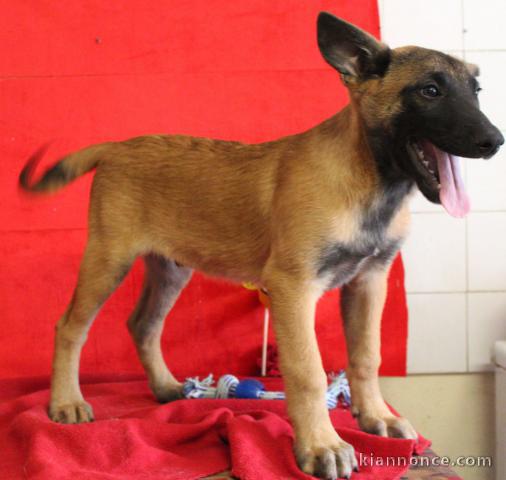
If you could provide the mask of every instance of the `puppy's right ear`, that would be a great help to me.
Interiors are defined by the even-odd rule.
[[[377,40],[371,35],[355,26],[326,12],[321,12],[318,17],[317,26],[317,36],[319,48],[325,60],[333,67],[345,76],[349,76],[364,80],[373,76],[382,76],[385,72],[390,61],[390,48]]]

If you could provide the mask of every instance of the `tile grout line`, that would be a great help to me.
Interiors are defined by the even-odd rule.
[[[469,299],[469,238],[468,240],[469,232],[468,218],[466,215],[464,227],[465,237],[464,241],[465,245],[465,278],[466,290],[464,299],[465,311],[465,366],[466,372],[470,372],[470,338],[469,331],[470,333]],[[462,36],[462,48],[464,61],[467,57],[466,44],[466,35],[467,31],[466,26],[465,5],[464,0],[460,0],[461,8]],[[466,184],[468,184],[468,165],[465,161],[465,176]]]
[[[465,52],[474,53],[506,53],[506,49],[502,48],[480,48],[482,49],[474,48],[467,48],[469,49],[464,49]]]
[[[466,36],[467,30],[465,26],[466,25],[465,18],[465,11],[464,0],[460,0],[461,12],[461,20],[462,40],[462,53],[463,51],[464,61],[466,58]]]
[[[506,289],[497,289],[495,290],[465,290],[457,291],[406,291],[406,295],[454,295],[485,294],[506,294]]]

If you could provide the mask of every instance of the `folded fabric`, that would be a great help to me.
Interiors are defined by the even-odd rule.
[[[145,381],[136,381],[84,384],[82,392],[95,409],[96,421],[90,424],[62,425],[51,422],[46,413],[48,398],[47,381],[34,381],[32,390],[27,382],[18,387],[12,382],[0,382],[1,397],[0,412],[0,477],[12,480],[20,479],[125,480],[141,479],[160,480],[191,480],[227,470],[242,480],[312,479],[298,469],[293,453],[293,430],[287,419],[284,400],[214,400],[200,399],[182,400],[163,405],[156,403]],[[331,411],[332,423],[343,439],[354,445],[357,455],[367,459],[396,458],[395,464],[380,466],[381,461],[367,462],[352,478],[357,480],[368,479],[380,480],[397,479],[407,470],[411,456],[424,450],[430,443],[421,436],[418,441],[384,438],[361,432],[348,409],[338,408]],[[269,379],[265,382],[268,388],[281,388],[279,379]]]

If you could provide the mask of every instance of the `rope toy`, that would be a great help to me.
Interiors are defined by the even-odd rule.
[[[183,385],[183,394],[185,398],[190,399],[196,398],[203,399],[224,399],[228,398],[249,399],[276,400],[281,400],[285,399],[285,393],[280,391],[266,391],[265,387],[261,381],[254,379],[246,379],[239,381],[235,376],[228,374],[219,378],[216,386],[212,386],[214,382],[212,373],[201,381],[196,377],[187,378]],[[336,408],[339,402],[346,406],[350,406],[351,402],[351,397],[349,383],[343,370],[336,374],[330,374],[330,382],[326,394],[326,403],[328,409]]]

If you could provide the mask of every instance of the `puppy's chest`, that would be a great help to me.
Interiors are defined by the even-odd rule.
[[[411,187],[409,183],[402,182],[382,191],[369,203],[356,210],[348,210],[347,214],[339,213],[330,221],[333,226],[318,252],[316,266],[317,278],[323,282],[327,290],[344,285],[349,282],[360,272],[366,269],[386,266],[391,262],[398,251],[407,232],[409,224],[409,210],[407,200],[407,194]]]
[[[371,241],[371,239],[361,239],[362,241],[351,243],[344,243],[337,241],[329,244],[321,250],[318,260],[318,267],[317,272],[318,278],[324,282],[327,290],[338,287],[349,282],[361,271],[367,268],[384,265],[388,264],[392,259],[398,250],[400,245],[399,240],[389,239],[381,239],[377,241]]]

